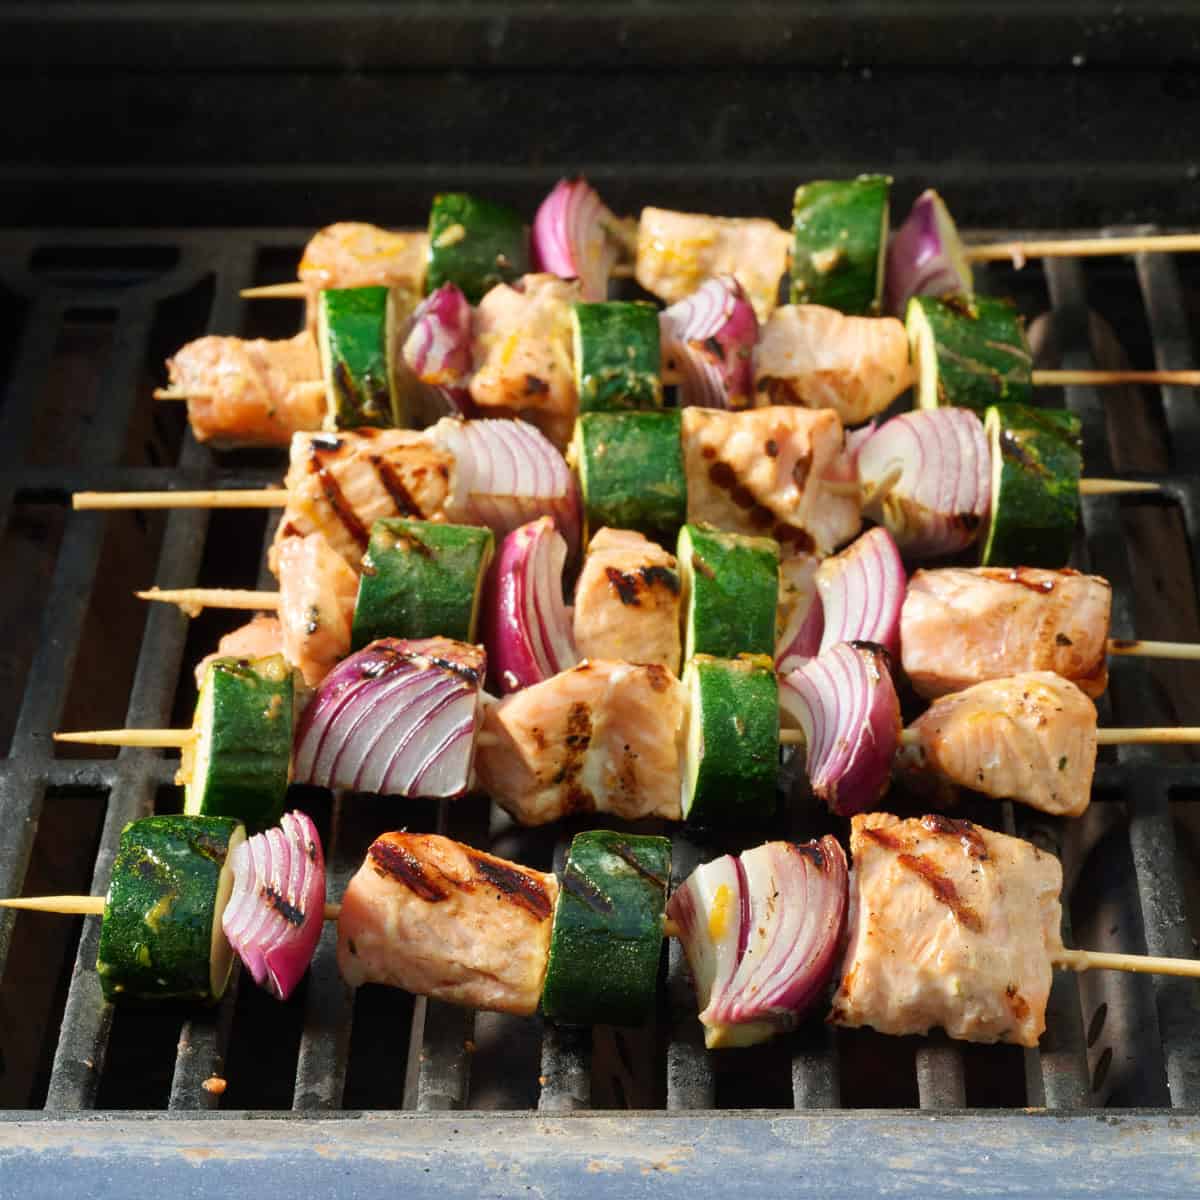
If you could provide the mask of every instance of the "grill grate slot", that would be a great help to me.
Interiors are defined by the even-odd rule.
[[[167,299],[211,279],[210,331],[231,331],[275,317],[255,317],[236,296],[305,239],[296,230],[158,233],[153,240],[178,252],[160,271],[129,279],[120,269],[122,251],[147,242],[136,234],[61,234],[43,243],[71,251],[95,246],[119,286],[30,276],[27,268],[42,242],[32,234],[0,234],[0,274],[6,286],[30,299],[0,418],[0,517],[7,521],[17,498],[63,504],[72,489],[177,486],[251,487],[276,479],[279,471],[260,455],[211,455],[187,435],[177,462],[167,467],[125,460],[127,431],[148,400],[145,383],[152,327]],[[0,761],[0,895],[20,892],[48,789],[67,786],[109,791],[91,890],[104,891],[122,826],[153,809],[158,791],[173,780],[175,763],[157,752],[124,749],[113,759],[55,759],[47,734],[61,719],[92,600],[104,583],[105,516],[68,513],[45,611],[41,642],[30,667],[9,756]],[[606,1102],[602,1074],[620,1038],[544,1025],[539,1018],[481,1018],[443,1004],[420,1002],[395,1007],[394,1043],[376,1069],[392,1073],[363,1092],[388,1106],[430,1114],[524,1104],[546,1116],[580,1112]],[[1106,1083],[1089,1059],[1088,1036],[1103,1025],[1128,1029],[1130,1041],[1120,1049],[1136,1062],[1132,1102],[1194,1109],[1200,1102],[1200,1032],[1194,983],[1122,978],[1101,1023],[1075,975],[1055,979],[1042,1046],[1024,1056],[1026,1103],[1072,1111],[1102,1102]],[[1193,390],[1163,389],[1161,400],[1171,471],[1115,470],[1109,435],[1123,427],[1122,394],[1070,387],[1064,400],[1083,420],[1088,473],[1161,478],[1167,495],[1149,500],[1085,499],[1081,562],[1114,582],[1114,634],[1125,637],[1139,628],[1134,588],[1147,587],[1144,562],[1129,549],[1129,524],[1155,531],[1155,552],[1172,556],[1194,594],[1200,554],[1200,483],[1190,470],[1200,454],[1200,415]],[[1105,757],[1096,774],[1096,827],[1118,838],[1129,869],[1111,890],[1126,936],[1119,949],[1185,956],[1193,953],[1170,799],[1200,795],[1200,761],[1127,746]],[[331,896],[340,895],[373,834],[400,824],[447,833],[533,865],[562,864],[569,834],[515,830],[481,802],[405,808],[338,795],[330,806],[326,834]],[[68,469],[32,465],[33,405],[67,313],[83,306],[116,311],[109,366],[101,373],[86,462]],[[346,1099],[348,1075],[373,1065],[354,1028],[355,1005],[337,975],[334,930],[327,926],[303,992],[294,1000],[300,1043],[281,1088],[295,1113],[338,1112]],[[97,1106],[112,1026],[94,970],[98,922],[84,921],[53,1063],[45,1110],[67,1114]],[[658,1030],[643,1043],[659,1080],[658,1102],[672,1113],[715,1108],[719,1072],[705,1052],[683,951],[674,941],[667,948]],[[777,1041],[796,1109],[832,1109],[868,1094],[871,1034],[855,1034],[851,1055],[843,1034],[811,1021],[790,1038]],[[184,669],[189,622],[171,607],[152,604],[128,644],[138,656],[126,723],[155,726],[170,719]],[[182,1019],[165,1106],[178,1114],[222,1106],[202,1082],[225,1070],[232,1029],[246,1016],[234,989],[219,1008]],[[1127,295],[1144,310],[1158,367],[1181,368],[1195,364],[1182,278],[1174,260],[1141,255],[1128,270]],[[915,1064],[891,1095],[911,1095],[922,1110],[963,1109],[992,1056],[975,1056],[943,1037],[880,1060]],[[1101,713],[1111,723],[1171,723],[1188,711],[1187,674],[1152,675],[1144,664],[1118,660]],[[1053,340],[1066,367],[1093,366],[1106,354],[1088,321],[1088,278],[1078,262],[1045,264]],[[154,582],[166,588],[199,583],[213,531],[207,513],[180,511],[168,515]],[[1088,834],[1004,805],[993,818],[1071,862],[1087,863]],[[674,883],[712,852],[674,831]],[[382,1028],[387,1004],[374,994],[363,1009],[360,1037]],[[16,917],[0,914],[0,980]],[[1022,295],[1036,295],[1041,277],[1030,267],[1021,281]],[[1151,636],[1176,637],[1175,629],[1141,630]]]

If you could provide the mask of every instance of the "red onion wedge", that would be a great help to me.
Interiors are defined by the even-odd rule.
[[[603,301],[607,299],[608,281],[620,254],[621,242],[614,232],[618,222],[597,193],[583,178],[561,180],[539,206],[533,223],[531,241],[535,271],[551,273],[562,278],[579,278],[583,301]]]
[[[402,353],[403,359],[422,383],[436,388],[455,412],[468,417],[476,415],[468,390],[469,377],[472,370],[471,307],[465,296],[455,284],[446,282],[423,300],[413,314],[411,328],[404,342]]]
[[[753,350],[758,337],[758,325],[754,310],[740,283],[730,274],[712,277],[695,292],[659,313],[664,364],[680,374],[679,406],[693,405],[706,408],[739,409],[750,407],[753,402]]]
[[[567,543],[569,555],[575,556],[580,540],[581,508],[577,483],[560,451],[534,426],[523,421],[508,419],[465,420],[445,417],[430,429],[434,444],[454,455],[455,465],[451,494],[446,505],[446,516],[453,522],[488,526],[499,540],[515,529],[545,514],[553,518]]]
[[[463,794],[469,786],[486,659],[481,648],[443,638],[408,641],[384,638],[341,661],[325,678],[299,720],[294,743],[294,780],[319,786],[406,797],[450,798]]]
[[[822,997],[834,973],[846,921],[849,876],[845,855],[837,840],[828,836],[803,845],[772,841],[735,857],[727,855],[696,869],[669,900],[666,912],[677,924],[697,992],[708,1049],[753,1045],[795,1027],[806,1012]]]
[[[326,892],[325,863],[319,834],[311,819],[300,811],[284,814],[279,825],[252,837],[237,847],[232,860],[233,889],[222,916],[222,931],[258,985],[271,992],[277,999],[286,1001],[308,968],[323,929]]]
[[[821,561],[817,556],[797,552],[781,556],[779,575],[778,629],[776,644],[776,672],[781,675],[802,665],[818,653],[824,630],[824,615],[820,596],[816,584],[816,574]]]
[[[824,628],[820,646],[821,653],[843,641],[866,641],[880,644],[894,656],[899,654],[900,617],[908,581],[895,543],[886,529],[877,526],[861,536],[843,551],[821,562],[815,577],[824,615]]]
[[[936,191],[929,189],[917,198],[908,217],[888,241],[885,277],[885,312],[903,318],[909,299],[918,295],[949,296],[969,296],[973,290],[973,277],[956,226],[946,206]]]
[[[901,732],[901,718],[888,655],[881,647],[862,642],[838,644],[781,679],[780,702],[784,722],[802,728],[806,742],[806,768],[812,790],[833,812],[845,816],[870,810],[886,791]]]
[[[991,479],[991,456],[981,420],[969,409],[946,407],[902,414],[883,424],[859,449],[857,464],[864,495],[864,513],[887,528],[903,554],[912,558],[954,554],[971,544],[983,529],[990,509]]]
[[[549,517],[542,517],[506,535],[490,573],[484,613],[484,638],[492,680],[501,695],[531,686],[575,665],[578,660],[573,639],[571,610],[563,600],[563,572],[567,551],[566,544]]]

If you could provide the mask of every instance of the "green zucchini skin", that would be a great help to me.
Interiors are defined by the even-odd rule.
[[[707,524],[686,524],[680,530],[676,553],[683,585],[685,622],[684,661],[697,654],[733,659],[740,654],[774,654],[779,590],[780,545],[773,539],[724,531]]]
[[[357,650],[381,637],[416,639],[440,636],[475,644],[481,589],[495,550],[494,536],[490,529],[387,517],[373,524],[368,549],[364,557],[352,626],[352,649]]]
[[[580,412],[653,409],[663,407],[660,329],[657,309],[648,302],[577,302],[572,309],[575,372]]]
[[[798,187],[793,201],[793,246],[791,270],[791,303],[824,305],[850,315],[877,315],[880,311],[888,229],[891,177],[867,174],[850,181],[815,181]]]
[[[293,673],[281,654],[257,659],[220,658],[210,664],[198,700],[194,722],[195,740],[185,748],[179,775],[185,786],[185,815],[234,817],[255,831],[275,823],[282,814],[289,782],[295,701]]]
[[[584,545],[595,531],[605,526],[636,531],[665,545],[672,546],[679,528],[687,519],[687,486],[681,439],[681,414],[679,409],[647,412],[583,413],[577,421],[571,454],[579,477],[585,512]]]
[[[758,656],[724,659],[701,654],[689,659],[682,678],[690,699],[687,731],[683,814],[689,825],[742,830],[761,829],[775,814],[779,756],[779,708],[777,680],[770,657]]]
[[[921,295],[910,300],[905,315],[912,359],[918,370],[917,407],[961,406],[982,412],[990,405],[1000,403],[1032,404],[1032,359],[1025,335],[1023,318],[1008,301],[986,297],[940,299]]]
[[[572,841],[556,904],[542,1004],[544,1015],[559,1023],[573,1025],[603,1024],[629,1026],[644,1024],[655,1008],[667,889],[671,867],[671,849],[669,839],[596,830],[578,834]]]
[[[456,284],[471,304],[477,304],[485,293],[498,284],[512,281],[531,271],[528,229],[513,209],[464,193],[443,193],[435,197],[430,210],[428,260],[425,285],[427,294],[448,282]]]
[[[324,290],[318,294],[318,343],[327,395],[327,424],[329,428],[388,427],[401,424],[400,402],[395,391],[393,365],[396,314],[392,294],[385,286]]]
[[[996,566],[1062,568],[1069,560],[1080,513],[1079,482],[1083,470],[1079,418],[1065,410],[1036,409],[1021,405],[1006,404],[988,408],[984,424],[992,457],[991,521],[981,557],[982,566]]]
[[[214,921],[219,930],[218,900],[223,869],[230,853],[245,836],[244,826],[229,817],[150,816],[130,823],[123,830],[114,864],[99,939],[97,971],[105,998],[111,1002],[181,1000],[214,1003],[221,998],[229,975],[213,980]]]

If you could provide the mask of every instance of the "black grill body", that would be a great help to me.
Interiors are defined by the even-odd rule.
[[[886,168],[897,176],[896,212],[924,185],[937,185],[976,238],[1194,222],[1195,168],[1178,152],[1179,128],[1195,127],[1198,21],[1175,9],[1131,13],[1006,5],[941,7],[754,5],[741,31],[726,9],[667,4],[603,5],[300,6],[199,4],[0,8],[9,111],[28,111],[0,177],[2,615],[9,642],[0,660],[0,895],[104,891],[121,826],[134,817],[179,806],[171,757],[145,749],[79,757],[51,744],[53,728],[186,725],[193,696],[189,667],[236,618],[139,604],[134,586],[261,586],[272,521],[254,513],[71,513],[72,490],[258,486],[279,479],[281,454],[207,451],[190,439],[179,409],[151,400],[166,354],[203,331],[284,337],[299,324],[298,305],[241,302],[239,288],[289,278],[311,227],[345,217],[419,226],[435,189],[468,187],[531,210],[559,174],[581,167],[620,212],[651,204],[786,218],[792,186],[804,178]],[[357,1196],[662,1191],[927,1194],[1196,1195],[1200,1098],[1200,992],[1188,980],[1058,975],[1038,1051],[830,1031],[817,1022],[764,1048],[707,1056],[679,946],[664,955],[662,1003],[648,1031],[567,1031],[368,988],[351,998],[338,979],[328,930],[306,985],[283,1007],[243,983],[213,1012],[114,1011],[102,1005],[95,973],[96,920],[0,915],[0,1197],[57,1193],[124,1196],[345,1187]],[[994,805],[967,814],[1032,839],[1065,859],[1067,944],[1192,957],[1200,921],[1200,767],[1192,751],[1131,747],[1101,752],[1092,810],[1075,824]],[[1081,415],[1088,475],[1160,480],[1160,497],[1088,498],[1074,562],[1114,582],[1114,635],[1200,641],[1200,407],[1191,389],[1072,389],[1043,396]],[[1200,260],[1144,256],[981,270],[979,290],[1013,295],[1030,318],[1040,366],[1195,367]],[[522,832],[480,800],[439,808],[309,792],[298,797],[322,826],[336,896],[377,832],[400,826],[443,831],[542,869],[559,862],[574,828]],[[1196,666],[1115,660],[1101,724],[1200,724]],[[677,878],[723,847],[674,833]],[[802,838],[839,828],[830,818],[799,809],[776,832]],[[213,1074],[229,1081],[221,1098],[201,1086]]]

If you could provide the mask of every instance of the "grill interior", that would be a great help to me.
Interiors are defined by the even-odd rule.
[[[283,456],[262,452],[211,453],[191,440],[181,408],[151,400],[165,354],[204,331],[284,337],[300,322],[297,303],[241,303],[237,290],[290,275],[307,230],[10,233],[0,235],[4,341],[0,353],[9,383],[0,417],[3,619],[9,634],[0,667],[0,895],[104,891],[121,826],[151,811],[178,811],[174,758],[156,751],[54,747],[53,728],[187,725],[194,696],[191,667],[239,617],[215,612],[190,622],[169,605],[143,605],[130,594],[135,586],[269,586],[262,564],[273,521],[258,512],[71,513],[72,490],[256,486],[278,479]],[[243,980],[214,1012],[107,1009],[94,972],[98,921],[8,912],[0,918],[0,1107],[58,1115],[89,1110],[191,1113],[212,1108],[303,1113],[654,1110],[1013,1109],[1168,1108],[1194,1111],[1200,1100],[1200,1014],[1194,982],[1130,975],[1056,976],[1046,1034],[1038,1051],[830,1030],[814,1019],[795,1035],[752,1049],[706,1055],[679,943],[665,952],[657,1018],[647,1030],[560,1031],[537,1019],[471,1013],[372,986],[351,997],[337,977],[332,929],[327,929],[307,983],[282,1007]],[[1200,921],[1200,765],[1190,748],[1102,749],[1092,808],[1083,820],[1065,823],[1005,805],[967,804],[965,815],[1032,839],[1065,859],[1065,939],[1070,945],[1192,957]],[[1200,641],[1196,570],[1200,559],[1200,409],[1187,389],[1069,388],[1064,401],[1082,417],[1087,475],[1160,480],[1161,497],[1087,498],[1074,565],[1106,575],[1114,584],[1113,634]],[[1200,309],[1200,264],[1156,255],[1129,260],[1062,261],[980,274],[980,291],[1015,295],[1030,318],[1040,366],[1191,368]],[[327,844],[331,895],[337,898],[374,835],[393,827],[440,831],[541,869],[558,866],[576,825],[523,831],[480,798],[440,807],[301,790],[295,800],[314,814]],[[1100,724],[1200,724],[1195,666],[1116,658]],[[805,838],[846,828],[807,804],[793,802],[775,834]],[[725,846],[694,843],[664,827],[674,837],[676,882]],[[201,1086],[213,1074],[229,1081],[220,1099]]]

